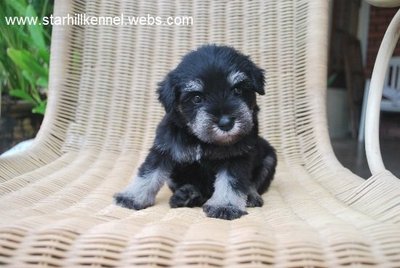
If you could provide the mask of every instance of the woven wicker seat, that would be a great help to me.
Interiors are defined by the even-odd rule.
[[[274,266],[281,267],[312,267],[367,266],[400,267],[400,181],[387,171],[380,172],[365,181],[340,165],[332,151],[328,136],[325,114],[326,74],[327,63],[328,1],[305,0],[263,1],[222,1],[200,0],[155,1],[57,0],[55,7],[55,16],[83,13],[92,16],[145,16],[194,16],[193,26],[94,26],[53,26],[49,102],[44,122],[32,148],[26,152],[0,159],[0,264],[16,267],[44,266],[61,267],[95,266],[104,267],[175,266],[246,267]],[[156,85],[186,52],[204,43],[229,44],[250,55],[255,62],[267,71],[266,96],[259,97],[261,133],[277,148],[279,156],[277,174],[269,191],[264,195],[265,205],[261,208],[248,208],[249,214],[237,220],[228,221],[206,218],[201,208],[170,209],[168,203],[170,192],[165,186],[157,197],[155,206],[137,212],[112,205],[112,195],[126,185],[146,155],[154,136],[154,129],[164,112],[155,93]]]

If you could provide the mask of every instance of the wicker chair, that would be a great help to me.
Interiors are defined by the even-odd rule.
[[[105,267],[175,266],[242,267],[276,266],[281,267],[400,266],[400,181],[384,168],[365,181],[340,165],[333,153],[328,136],[325,111],[328,10],[328,1],[305,0],[261,1],[220,1],[202,0],[152,1],[56,0],[55,16],[84,13],[91,16],[148,16],[194,16],[193,26],[54,26],[52,38],[49,101],[44,123],[30,151],[0,159],[0,265],[19,267],[43,266],[62,267],[94,266]],[[205,43],[229,44],[252,56],[253,60],[267,71],[267,95],[259,98],[261,133],[278,149],[279,159],[277,174],[269,191],[264,195],[265,205],[261,208],[251,208],[248,215],[232,222],[207,218],[200,208],[170,209],[168,205],[169,191],[165,186],[158,195],[155,206],[141,211],[128,210],[112,204],[112,195],[126,185],[145,156],[154,136],[155,126],[163,113],[155,92],[156,84],[179,60],[187,51]]]

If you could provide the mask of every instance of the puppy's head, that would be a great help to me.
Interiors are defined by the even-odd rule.
[[[233,144],[252,130],[256,119],[256,93],[264,95],[264,79],[263,70],[259,68],[247,57],[230,47],[211,45],[207,45],[187,54],[176,68],[168,74],[164,81],[160,83],[158,88],[159,98],[167,113],[179,113],[183,122],[196,137],[206,143],[222,145]]]

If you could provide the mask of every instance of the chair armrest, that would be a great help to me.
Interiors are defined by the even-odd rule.
[[[367,0],[365,1],[374,6],[381,7],[389,7],[387,8],[394,7],[399,7],[400,5],[400,0]]]
[[[373,175],[385,170],[381,155],[379,139],[379,125],[380,109],[385,78],[389,63],[391,57],[400,35],[400,11],[398,11],[390,23],[380,46],[373,70],[368,97],[365,126],[365,146],[367,159],[370,170]]]

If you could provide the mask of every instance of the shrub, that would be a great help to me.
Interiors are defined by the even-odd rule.
[[[38,17],[39,21],[45,16],[49,16],[52,12],[53,8],[53,0],[1,0],[0,15],[0,88],[2,95],[8,95],[14,98],[25,100],[33,104],[32,113],[44,114],[47,101],[47,94],[49,66],[49,51],[51,35],[51,26],[35,25],[6,25],[5,17]]]

